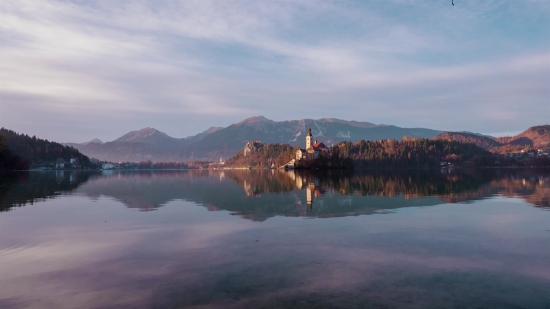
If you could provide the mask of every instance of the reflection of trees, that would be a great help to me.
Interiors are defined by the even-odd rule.
[[[326,170],[320,171],[298,170],[286,172],[276,171],[265,171],[238,173],[233,174],[234,181],[245,189],[246,193],[251,196],[257,196],[263,193],[273,193],[304,189],[314,196],[318,196],[321,190],[331,190],[343,195],[378,196],[391,197],[400,196],[406,199],[411,199],[423,197],[437,197],[450,203],[473,200],[497,194],[501,194],[511,197],[522,197],[528,202],[540,207],[548,207],[550,194],[550,186],[547,173],[539,170],[507,169],[480,169],[476,170],[460,170],[449,173],[439,173],[432,170],[371,170],[367,171],[337,170]]]
[[[57,171],[53,172],[47,171],[43,172],[14,172],[1,174],[0,179],[0,211],[7,211],[14,207],[24,206],[39,201],[54,197],[64,192],[71,192],[98,173],[89,172],[71,171]]]
[[[236,170],[212,171],[205,170],[153,171],[112,171],[104,173],[56,172],[17,173],[4,175],[0,183],[0,210],[5,210],[67,192],[75,191],[94,199],[104,196],[116,199],[128,207],[145,211],[154,210],[174,200],[186,200],[203,206],[212,211],[224,210],[247,219],[261,221],[274,216],[303,216],[328,217],[367,214],[410,206],[425,206],[451,202],[458,202],[478,199],[500,194],[511,197],[519,197],[536,206],[549,209],[550,183],[548,171],[524,170],[486,169],[469,171],[456,171],[452,173],[441,173],[428,170],[392,170],[364,171],[334,170],[324,171]]]
[[[231,179],[240,186],[244,188],[245,192],[248,196],[257,196],[263,193],[276,193],[292,191],[294,188],[294,182],[287,172],[277,170],[229,170],[223,171],[225,177]]]
[[[427,196],[444,195],[466,191],[477,190],[480,186],[488,184],[492,180],[492,175],[475,173],[471,174],[463,173],[447,174],[435,173],[430,170],[378,171],[359,171],[339,170],[317,171],[298,170],[288,172],[274,171],[235,173],[231,176],[236,183],[243,187],[246,191],[255,194],[285,192],[298,189],[299,190],[310,186],[336,191],[343,195],[354,194],[365,196],[385,196],[390,197],[399,195],[408,198]]]
[[[550,210],[550,175],[523,172],[496,179],[491,182],[491,187],[495,189],[498,193],[507,197],[520,197],[525,199],[525,201],[538,207]]]
[[[521,196],[528,202],[542,207],[548,203],[548,188],[542,185],[548,186],[548,181],[544,182],[545,172],[533,170],[517,170],[480,169],[476,170],[461,170],[450,172],[436,172],[432,170],[381,170],[357,171],[341,170],[315,171],[299,170],[286,172],[282,171],[264,172],[271,177],[264,177],[261,171],[255,172],[232,173],[231,179],[242,187],[248,196],[258,197],[263,193],[281,193],[294,191],[298,195],[297,202],[310,206],[301,210],[300,215],[324,217],[344,216],[375,213],[381,211],[411,206],[433,205],[442,203],[454,203],[479,199],[506,193],[496,184],[504,180],[508,182],[512,179],[530,179],[531,185],[536,188],[532,193],[524,188],[519,192],[515,189],[515,195],[507,194],[511,196]],[[261,216],[257,207],[254,211],[242,209],[231,209],[249,219],[265,217],[265,213]],[[299,215],[282,205],[272,215]],[[263,195],[264,200],[270,195]],[[535,185],[533,179],[539,180]],[[227,209],[232,207],[224,206],[222,208]]]
[[[343,194],[356,194],[366,196],[374,195],[391,197],[401,195],[407,198],[411,198],[427,196],[442,195],[476,189],[480,186],[491,181],[485,177],[472,177],[466,174],[442,174],[427,170],[408,170],[404,171],[373,171],[358,173],[353,173],[349,175],[333,175],[329,174],[320,176],[320,180],[321,186],[327,187],[335,190]]]

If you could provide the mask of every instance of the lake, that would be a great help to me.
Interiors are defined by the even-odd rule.
[[[550,170],[508,169],[485,169],[481,170],[329,171],[228,170],[220,171],[181,171],[25,172],[0,174],[0,308],[400,308],[550,308]]]

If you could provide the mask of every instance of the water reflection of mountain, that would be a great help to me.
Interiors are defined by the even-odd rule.
[[[0,187],[0,199],[2,210],[56,195],[63,191],[80,193],[93,199],[104,197],[116,199],[128,207],[146,211],[154,210],[174,200],[187,200],[204,206],[212,211],[224,210],[247,219],[262,221],[274,216],[336,217],[377,213],[410,206],[425,206],[474,200],[501,194],[510,197],[517,196],[538,207],[549,209],[550,183],[550,172],[531,170],[496,170],[492,169],[438,173],[424,170],[388,171],[295,171],[287,172],[274,170],[182,171],[149,171],[98,173],[94,174],[66,173],[62,175],[51,172],[22,174],[6,182],[10,185]]]
[[[96,173],[73,171],[46,171],[42,172],[13,172],[0,174],[0,211],[7,211],[14,207],[20,207],[28,204],[32,205],[37,202],[50,198],[54,198],[59,195],[70,193],[82,184],[88,181],[90,178],[99,175]]]
[[[323,172],[299,171],[249,170],[243,171],[231,170],[229,171],[172,171],[121,173],[86,183],[79,191],[93,198],[108,196],[123,202],[126,206],[146,211],[156,209],[173,200],[188,200],[207,207],[211,211],[224,210],[247,219],[261,221],[277,215],[290,216],[333,217],[376,213],[404,207],[417,206],[426,206],[480,199],[499,194],[522,197],[538,207],[548,207],[549,173],[530,170],[479,170],[444,173],[422,170],[394,171],[327,171]],[[530,200],[536,197],[537,202]]]

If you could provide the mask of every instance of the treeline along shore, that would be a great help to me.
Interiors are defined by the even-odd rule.
[[[244,167],[253,168],[281,168],[294,160],[293,167],[298,169],[303,168],[398,168],[466,166],[470,167],[527,166],[534,166],[539,167],[550,166],[550,158],[540,157],[526,158],[524,160],[508,157],[504,155],[492,153],[474,144],[448,140],[439,140],[419,138],[405,138],[400,141],[392,140],[345,142],[334,145],[319,153],[317,157],[307,156],[300,160],[296,160],[296,152],[301,148],[283,144],[267,144],[259,145],[245,156],[245,150],[241,151],[225,162],[225,167],[240,168]]]
[[[438,138],[410,138],[404,137],[400,140],[388,139],[373,141],[360,140],[355,142],[345,141],[328,147],[316,141],[307,150],[286,144],[263,144],[259,141],[247,142],[244,148],[226,161],[162,162],[145,161],[120,163],[101,162],[84,155],[75,148],[24,134],[20,134],[8,129],[0,128],[0,170],[58,169],[212,169],[268,168],[325,169],[380,168],[428,168],[460,166],[469,167],[550,167],[550,159],[548,151],[531,147],[514,154],[492,152],[474,143],[457,140]]]
[[[61,144],[32,136],[32,137],[25,134],[20,134],[2,127],[0,130],[0,170],[27,170],[34,167],[54,167],[67,168],[72,167],[76,169],[89,168],[94,167],[89,158],[81,153],[76,148],[65,146]]]

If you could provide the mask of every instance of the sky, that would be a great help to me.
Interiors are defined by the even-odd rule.
[[[420,127],[453,131],[470,131],[499,136],[518,133],[534,125],[549,124],[550,115],[550,0],[454,0],[455,6],[448,0],[374,0],[370,1],[274,0],[103,1],[1,0],[0,8],[0,127],[60,142],[84,142],[96,137],[108,142],[132,130],[153,127],[174,137],[184,137],[196,134],[212,126],[227,126],[252,116],[262,115],[276,121],[310,118],[336,118],[408,127]]]

